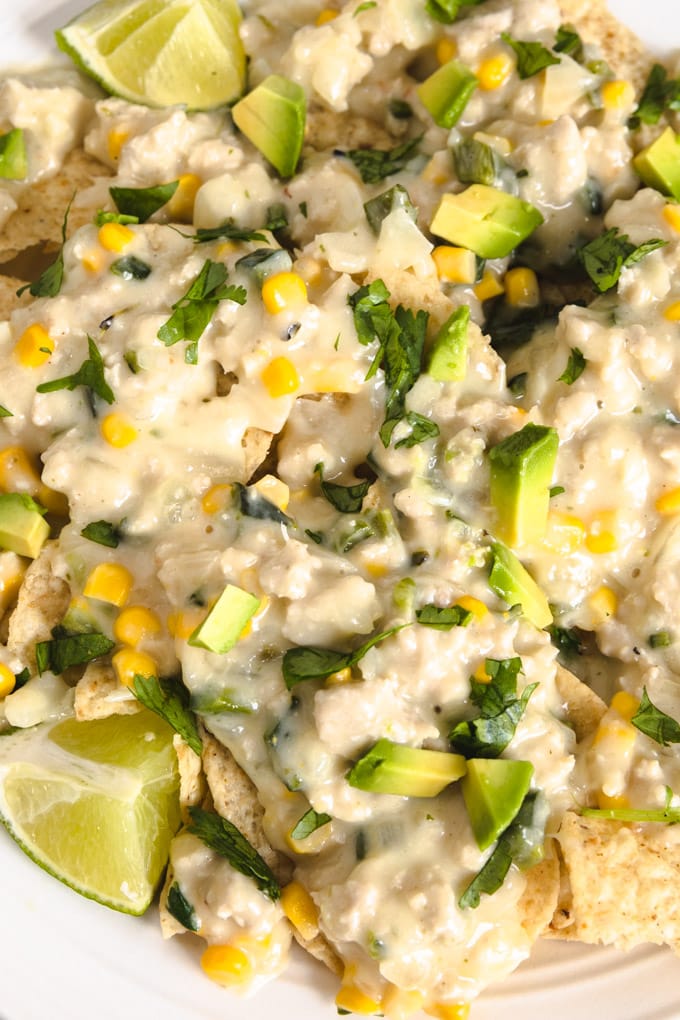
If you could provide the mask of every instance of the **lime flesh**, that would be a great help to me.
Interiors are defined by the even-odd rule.
[[[55,724],[48,723],[0,737],[0,819],[23,850],[44,869],[82,894],[115,909],[141,915],[149,906],[166,864],[171,839],[179,825],[178,778],[172,731],[165,722],[146,710],[135,715],[80,722],[70,719]]]

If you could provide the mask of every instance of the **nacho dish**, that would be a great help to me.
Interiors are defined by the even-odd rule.
[[[120,910],[159,909],[162,935],[200,942],[205,976],[247,995],[285,970],[292,937],[337,975],[335,1012],[464,1020],[483,989],[511,974],[543,937],[630,948],[645,943],[680,947],[680,385],[680,68],[662,66],[595,0],[290,0],[201,0],[193,10],[230,12],[236,93],[211,110],[107,95],[73,67],[8,76],[0,83],[0,813],[11,834],[56,877]],[[172,751],[170,788],[154,801],[158,833],[146,900],[125,874],[109,896],[45,838],[45,817],[67,838],[86,794],[100,807],[96,768],[114,769],[116,750],[83,751],[97,728],[134,748],[142,773],[159,743]],[[149,29],[115,23],[107,34],[111,67],[119,40]],[[109,796],[125,802],[135,775],[130,767]],[[105,838],[133,842],[122,823]]]

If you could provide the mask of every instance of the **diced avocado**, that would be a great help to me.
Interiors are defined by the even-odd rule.
[[[113,617],[117,611],[116,607],[96,599],[92,599],[81,596],[72,599],[61,622],[61,626],[70,634],[103,633],[110,637],[112,630]]]
[[[289,177],[294,173],[299,159],[304,136],[306,113],[306,100],[304,91],[300,85],[280,75],[272,74],[266,78],[231,109],[233,120],[237,126],[283,177]]]
[[[469,248],[482,258],[492,259],[505,257],[534,231],[544,221],[541,213],[529,203],[496,188],[481,184],[474,184],[459,194],[447,193],[443,195],[430,226],[431,232],[455,245]]]
[[[24,134],[22,129],[16,128],[0,136],[0,178],[11,180],[23,180],[28,174],[28,165]]]
[[[467,363],[467,341],[470,312],[469,306],[464,305],[458,308],[443,325],[436,336],[431,349],[427,371],[430,376],[439,382],[459,381],[465,378]]]
[[[492,561],[489,577],[489,585],[494,592],[511,606],[519,605],[523,614],[540,630],[552,624],[553,617],[546,597],[534,580],[512,551],[500,542],[494,542],[491,546]]]
[[[33,559],[37,557],[50,532],[50,528],[43,516],[45,511],[28,495],[19,493],[0,493],[0,548],[8,550]]]
[[[553,428],[529,423],[520,430],[510,435],[489,450],[491,503],[497,514],[496,533],[501,540],[513,548],[540,541],[545,535],[552,477],[559,443],[558,432]]]
[[[250,593],[233,585],[227,585],[205,619],[193,632],[189,638],[189,644],[222,654],[228,651],[236,644],[245,626],[260,607],[260,600]]]
[[[478,84],[478,80],[468,67],[457,59],[453,59],[444,64],[418,86],[417,91],[420,100],[438,125],[447,129],[453,127],[459,119]]]
[[[634,157],[633,166],[638,175],[645,184],[658,190],[664,194],[669,195],[680,201],[680,137],[668,126],[658,138]]]
[[[368,222],[375,234],[379,234],[383,220],[392,212],[398,209],[403,209],[414,222],[417,216],[417,210],[411,201],[407,191],[402,185],[395,185],[389,189],[364,204],[364,208]]]
[[[351,786],[370,792],[415,797],[433,797],[440,793],[445,787],[465,774],[466,767],[465,758],[461,755],[449,752],[415,748],[395,743],[387,739],[380,739],[353,767],[346,776]]]
[[[477,843],[481,850],[488,848],[510,824],[517,814],[528,791],[534,770],[531,762],[500,758],[492,759],[468,759],[466,772],[460,784],[471,826]]]

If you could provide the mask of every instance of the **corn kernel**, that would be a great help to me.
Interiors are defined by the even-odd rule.
[[[603,83],[601,90],[601,97],[604,108],[608,110],[626,110],[631,107],[635,99],[635,91],[632,83],[626,80],[613,80]]]
[[[664,309],[663,314],[664,318],[669,321],[674,322],[680,321],[680,300],[672,303]]]
[[[109,158],[113,161],[118,161],[123,146],[129,137],[129,133],[127,129],[120,127],[110,129],[108,135],[107,142],[107,146]]]
[[[445,245],[441,245],[434,248],[432,255],[439,279],[445,282],[465,284],[473,284],[476,278],[476,258],[474,253],[468,249]]]
[[[351,682],[353,678],[351,667],[346,667],[331,674],[325,679],[324,684],[325,687],[342,685]]]
[[[536,274],[532,269],[524,267],[517,267],[506,271],[504,282],[506,299],[511,306],[523,308],[529,308],[536,307],[540,301],[540,290]]]
[[[148,654],[124,647],[112,656],[112,665],[118,681],[126,687],[133,687],[135,676],[139,675],[143,677],[154,677],[158,675],[158,669],[155,660]]]
[[[485,661],[483,659],[473,672],[473,676],[476,681],[480,683],[487,684],[492,680],[486,670]]]
[[[262,286],[262,297],[266,310],[273,315],[292,309],[298,308],[305,305],[307,301],[307,292],[306,285],[301,276],[296,273],[288,271],[274,274],[266,279]]]
[[[157,615],[154,611],[142,606],[129,606],[119,614],[113,625],[113,634],[118,642],[135,647],[146,638],[161,633],[161,622]]]
[[[305,393],[356,393],[360,391],[361,383],[355,374],[357,365],[349,359],[339,359],[319,369],[312,368],[305,373]]]
[[[490,271],[486,271],[483,276],[481,281],[474,287],[474,292],[478,300],[482,302],[504,293],[504,285]]]
[[[326,8],[321,10],[317,16],[315,23],[317,27],[321,26],[328,23],[338,17],[339,11],[330,8]]]
[[[515,67],[515,62],[512,56],[506,52],[500,51],[481,62],[476,72],[480,88],[485,91],[495,90],[504,84],[513,72]]]
[[[225,483],[219,483],[210,487],[204,494],[201,500],[201,506],[204,513],[211,515],[225,510],[231,503],[233,496],[232,486]]]
[[[13,603],[23,580],[27,567],[27,561],[13,552],[3,550],[0,554],[0,620]]]
[[[464,595],[456,600],[456,604],[474,615],[476,619],[481,620],[489,613],[488,607],[483,602],[472,596],[468,595]]]
[[[178,186],[166,207],[168,214],[171,219],[189,223],[193,217],[194,204],[197,192],[202,183],[201,179],[198,175],[191,173],[181,174],[178,180]]]
[[[614,796],[607,795],[604,791],[601,790],[597,792],[598,807],[601,809],[627,809],[631,806],[629,798],[622,794]]]
[[[106,442],[115,448],[124,448],[131,444],[137,437],[137,431],[126,416],[122,414],[114,412],[107,415],[103,418],[100,426],[102,435]]]
[[[668,203],[662,210],[662,215],[671,228],[680,233],[680,205]]]
[[[585,524],[580,518],[574,515],[555,510],[549,510],[547,521],[546,532],[544,539],[544,545],[556,553],[567,554],[574,551],[582,545],[586,534]]]
[[[655,502],[655,507],[658,512],[663,515],[675,515],[680,513],[680,486],[663,493]]]
[[[470,1011],[470,1007],[469,1003],[463,1002],[458,1003],[436,1003],[425,1006],[423,1011],[428,1015],[437,1018],[437,1020],[467,1020]]]
[[[0,663],[0,699],[4,698],[8,695],[12,693],[16,684],[16,679],[14,674],[10,668],[4,663]]]
[[[264,369],[261,374],[262,382],[272,398],[277,398],[293,392],[299,388],[300,380],[295,366],[288,358],[281,356],[273,359]]]
[[[282,889],[280,902],[284,913],[295,929],[301,934],[304,939],[313,939],[318,933],[318,910],[311,896],[301,883],[293,880]]]
[[[601,623],[615,614],[618,606],[618,600],[616,595],[612,589],[607,586],[603,585],[592,594],[588,599],[588,603],[598,622]]]
[[[589,551],[596,554],[606,554],[616,550],[619,545],[617,534],[617,512],[613,510],[601,510],[593,519],[585,539],[585,544]]]
[[[99,242],[103,248],[109,251],[118,253],[122,251],[133,241],[135,236],[134,231],[127,226],[123,224],[115,222],[107,222],[100,227],[98,233],[98,238]]]
[[[381,1013],[389,1020],[406,1020],[423,1008],[424,996],[422,992],[401,989],[391,984],[382,999],[381,1006]]]
[[[242,949],[236,946],[228,945],[210,945],[206,948],[201,957],[201,966],[204,972],[210,979],[223,986],[230,987],[246,984],[252,978],[253,968],[249,955]]]
[[[34,323],[25,330],[15,345],[14,354],[21,365],[33,368],[42,366],[50,357],[54,350],[54,342],[44,327],[38,323]]]
[[[456,57],[457,53],[457,46],[455,40],[443,36],[436,44],[435,52],[438,63],[442,65],[447,63]]]
[[[41,480],[33,462],[22,446],[9,446],[0,451],[0,488],[5,492],[21,492],[36,497],[41,486]]]
[[[252,487],[258,492],[268,501],[278,507],[281,511],[285,511],[288,507],[290,496],[290,491],[288,485],[275,476],[270,474],[266,474]]]
[[[238,246],[236,242],[228,240],[220,243],[217,249],[217,254],[219,258],[223,258],[228,255],[232,254],[238,250]]]
[[[339,1010],[346,1010],[349,1012],[364,1015],[370,1015],[378,1012],[380,1005],[379,1001],[373,999],[353,984],[343,984],[336,995],[335,1002]]]
[[[630,721],[637,712],[640,705],[640,701],[628,692],[621,690],[616,693],[611,700],[610,707],[626,720]]]
[[[100,249],[94,249],[85,253],[81,258],[81,262],[86,271],[93,274],[100,272],[104,267],[105,263],[105,259]]]
[[[593,747],[599,745],[606,741],[611,743],[613,747],[622,756],[632,749],[637,737],[637,731],[629,722],[607,715],[599,724],[593,739]]]
[[[172,636],[181,640],[187,640],[206,618],[208,610],[207,607],[200,608],[196,607],[195,609],[187,610],[170,614],[167,619],[167,627],[169,632]]]
[[[109,603],[119,607],[125,604],[129,596],[133,582],[133,578],[130,572],[125,566],[115,563],[101,562],[90,572],[83,590],[85,596]]]

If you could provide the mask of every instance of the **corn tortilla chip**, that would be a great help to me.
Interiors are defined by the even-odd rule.
[[[52,628],[60,622],[64,615],[70,599],[70,589],[66,582],[54,574],[52,566],[56,544],[49,541],[28,569],[19,593],[17,604],[10,618],[7,644],[10,652],[35,670],[35,644],[50,639]]]

